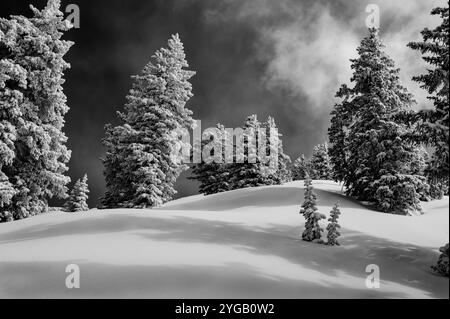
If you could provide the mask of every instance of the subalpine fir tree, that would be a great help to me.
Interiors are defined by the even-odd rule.
[[[175,154],[174,150],[186,147],[179,138],[178,133],[185,129],[193,128],[192,112],[185,105],[192,96],[192,87],[189,79],[196,73],[185,69],[188,65],[185,56],[183,45],[178,35],[174,35],[169,39],[167,48],[160,49],[153,55],[152,60],[146,65],[141,74],[133,77],[134,82],[128,95],[124,113],[119,113],[119,117],[123,124],[115,127],[108,125],[106,129],[106,135],[103,142],[107,149],[106,156],[103,161],[105,168],[104,173],[106,180],[106,192],[102,200],[102,207],[130,207],[141,208],[158,206],[171,199],[176,192],[174,188],[175,181],[183,170],[188,168],[182,161],[182,154]]]
[[[429,154],[424,146],[418,146],[415,155],[414,153],[414,158],[411,162],[410,170],[413,175],[427,176],[427,172],[429,168],[430,162]],[[434,198],[432,194],[432,190],[430,185],[426,184],[423,188],[418,189],[421,202],[422,201],[428,201]]]
[[[310,176],[311,172],[311,164],[309,160],[305,158],[305,154],[303,154],[295,160],[292,166],[292,176],[293,180],[304,180],[309,173]]]
[[[347,129],[352,122],[351,107],[346,101],[335,105],[331,113],[331,124],[328,130],[329,140],[331,144],[329,148],[329,152],[330,162],[333,168],[332,178],[336,181],[341,182],[345,181],[345,177],[352,173],[348,171],[347,161],[346,144],[348,133]],[[347,87],[344,85],[342,89],[337,93],[337,97],[345,97],[346,95]]]
[[[438,260],[437,265],[433,266],[432,267],[433,270],[442,275],[445,276],[449,277],[449,244],[447,243],[446,245],[440,248],[441,255],[440,255]]]
[[[325,215],[318,212],[316,200],[317,198],[313,188],[311,178],[307,174],[304,184],[304,201],[301,207],[300,214],[302,214],[306,220],[305,225],[305,229],[302,234],[302,239],[305,241],[309,241],[320,242],[323,230],[319,225],[319,221],[326,218]]]
[[[383,46],[380,40],[376,29],[370,29],[367,37],[363,39],[358,49],[359,58],[351,60],[354,72],[351,80],[354,84],[353,89],[343,85],[337,95],[343,98],[345,106],[345,117],[339,121],[342,126],[342,131],[346,132],[344,154],[347,167],[343,178],[348,194],[356,197],[361,200],[372,201],[383,211],[404,214],[412,210],[420,210],[420,194],[427,186],[424,177],[413,173],[414,160],[418,150],[417,146],[408,141],[412,128],[401,119],[413,102],[412,97],[399,82],[399,69],[395,68],[394,61],[387,56],[382,50]]]
[[[427,143],[435,148],[427,174],[430,186],[433,190],[432,194],[436,194],[439,199],[441,193],[448,193],[449,171],[449,48],[450,44],[449,31],[449,1],[446,7],[439,7],[432,10],[431,14],[440,16],[442,20],[441,24],[432,30],[426,28],[421,32],[423,41],[408,43],[409,47],[422,53],[423,59],[432,67],[427,69],[427,73],[419,76],[416,76],[412,79],[422,84],[422,88],[427,90],[434,105],[434,109],[430,110],[423,110],[418,113],[419,120],[418,131],[419,133],[418,140]]]
[[[277,127],[273,118],[269,117],[265,123],[260,123],[256,115],[251,115],[246,120],[242,128],[244,133],[240,138],[240,142],[243,146],[243,149],[239,149],[235,144],[234,151],[234,162],[226,167],[229,172],[231,189],[235,189],[268,185],[277,185],[291,180],[291,175],[288,166],[290,162],[290,157],[283,152],[282,135],[277,131]],[[260,138],[267,139],[259,141]],[[240,157],[243,161],[239,162]],[[264,132],[266,134],[258,134]],[[266,149],[266,154],[263,153]]]
[[[41,11],[31,6],[34,15],[30,18],[19,16],[13,16],[9,19],[0,19],[0,222],[20,219],[46,211],[48,207],[48,199],[54,197],[65,198],[67,190],[66,184],[71,180],[65,175],[70,157],[70,152],[65,145],[67,138],[63,132],[64,116],[68,111],[66,97],[63,92],[64,72],[70,66],[63,58],[73,43],[61,39],[64,32],[71,28],[70,23],[64,19],[59,0],[49,0],[46,7]]]
[[[269,116],[267,120],[263,125],[266,129],[267,147],[267,151],[266,155],[270,156],[271,152],[275,152],[278,156],[278,162],[275,168],[277,172],[272,172],[271,177],[272,181],[267,184],[282,184],[287,182],[292,181],[292,173],[289,168],[291,161],[290,157],[286,154],[284,152],[283,144],[282,139],[283,135],[279,131],[274,118]],[[275,134],[276,131],[278,134],[275,139],[270,139],[271,134]],[[277,150],[274,149],[277,148]]]
[[[68,212],[73,212],[88,211],[89,209],[87,202],[88,198],[89,191],[88,186],[88,179],[86,173],[82,179],[77,180],[73,187],[73,188],[70,192],[69,197],[64,206],[64,210]]]
[[[320,144],[314,147],[313,152],[311,159],[311,178],[316,179],[323,180],[332,179],[332,169],[328,152],[328,143],[323,143],[325,144]]]
[[[338,222],[339,217],[340,213],[341,215],[338,203],[336,203],[330,213],[330,218],[327,220],[330,222],[327,226],[327,245],[331,245],[332,246],[336,245],[340,245],[337,239],[341,235],[339,230],[341,227]]]
[[[228,165],[231,163],[226,163],[225,152],[226,143],[229,137],[223,125],[217,123],[216,133],[208,139],[202,141],[202,151],[204,151],[207,146],[208,153],[204,159],[202,155],[202,163],[195,164],[192,169],[192,177],[188,178],[200,182],[199,188],[199,192],[206,195],[213,194],[230,190],[231,188],[229,180],[229,176]]]
[[[229,166],[231,189],[237,189],[249,187],[254,187],[266,185],[266,171],[262,168],[261,164],[257,158],[258,144],[257,134],[258,130],[262,128],[262,125],[258,119],[256,114],[247,117],[243,127],[244,132],[240,139],[240,143],[245,147],[241,150],[237,147],[234,148],[234,163]],[[238,162],[240,157],[244,161]]]
[[[429,193],[430,199],[442,199],[444,195],[448,194],[448,181],[436,172],[440,170],[436,167],[439,165],[434,157],[428,161],[425,171],[425,175],[429,184]]]

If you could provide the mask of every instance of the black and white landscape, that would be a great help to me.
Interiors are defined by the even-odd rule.
[[[449,274],[449,2],[412,0],[391,1],[323,0],[248,0],[94,1],[26,0],[0,3],[0,298],[227,298],[252,299],[352,298],[449,299]]]

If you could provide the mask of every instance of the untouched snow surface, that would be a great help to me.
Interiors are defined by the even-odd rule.
[[[176,200],[160,208],[151,210],[93,210],[83,213],[53,212],[24,220],[0,225],[0,298],[88,298],[92,297],[141,298],[449,298],[449,279],[434,274],[430,269],[439,256],[437,249],[449,240],[449,198],[423,204],[425,215],[409,217],[385,214],[371,210],[341,194],[339,185],[326,181],[314,181],[320,211],[327,215],[336,201],[340,201],[342,234],[340,248],[304,242],[299,239],[304,226],[304,219],[298,213],[303,197],[303,182],[293,182],[286,185],[244,189],[208,196],[199,195]],[[66,289],[66,267],[69,263],[80,266],[80,289]],[[366,288],[366,265],[375,264],[380,268],[380,289]]]

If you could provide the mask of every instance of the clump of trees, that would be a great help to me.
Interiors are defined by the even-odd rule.
[[[305,219],[305,228],[302,234],[302,239],[306,241],[334,246],[339,244],[337,238],[341,235],[339,231],[340,227],[338,220],[340,212],[337,202],[330,213],[329,223],[326,228],[327,230],[327,242],[322,241],[322,234],[324,230],[320,225],[320,221],[327,218],[326,216],[318,211],[317,204],[317,196],[314,191],[314,188],[312,184],[312,180],[307,173],[304,183],[304,201],[301,206],[300,213]]]
[[[233,138],[224,128],[222,124],[218,124],[214,134],[207,134],[201,143],[202,147],[202,161],[193,166],[191,179],[200,181],[200,192],[207,195],[230,190],[268,185],[278,185],[291,180],[291,174],[289,169],[290,157],[283,152],[282,136],[279,132],[274,119],[270,116],[266,122],[261,123],[255,115],[250,115],[242,127],[242,135],[236,136],[236,143]],[[226,158],[226,145],[232,150],[230,158]]]
[[[319,180],[329,180],[333,178],[333,171],[332,164],[330,159],[328,145],[327,143],[326,143],[316,145],[313,149],[312,155],[310,159],[307,159],[304,154],[295,160],[292,166],[292,175],[294,180],[304,180],[308,174],[312,179]]]

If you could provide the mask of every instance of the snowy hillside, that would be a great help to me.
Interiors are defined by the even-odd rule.
[[[30,297],[35,298],[62,297],[212,298],[449,298],[448,278],[437,276],[429,270],[438,258],[437,249],[449,240],[449,198],[423,204],[425,215],[411,217],[383,214],[366,208],[342,195],[339,186],[333,182],[315,181],[314,185],[318,196],[319,211],[328,215],[333,204],[339,199],[342,213],[340,223],[342,227],[341,247],[331,247],[305,242],[299,239],[305,221],[298,213],[303,197],[303,182],[293,182],[285,185],[237,190],[205,197],[201,195],[176,200],[159,209],[147,210],[93,210],[83,213],[71,213],[53,212],[24,220],[0,225],[0,297]],[[371,263],[380,267],[381,286],[378,290],[366,288],[366,267]],[[65,285],[67,264],[77,264],[80,268],[80,289],[67,289]]]

